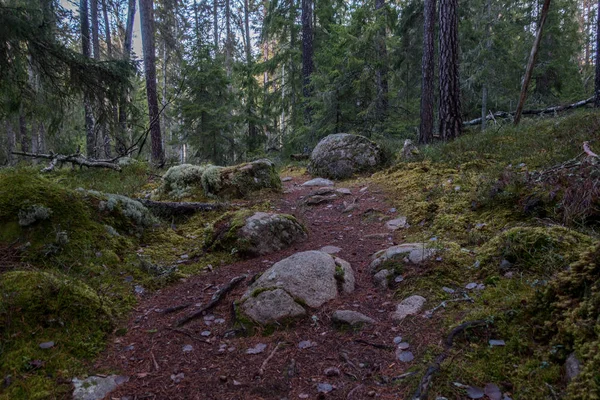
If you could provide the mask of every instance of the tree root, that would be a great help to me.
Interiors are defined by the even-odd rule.
[[[195,319],[201,317],[206,311],[210,310],[216,306],[225,295],[231,291],[240,283],[248,277],[246,275],[242,275],[233,278],[229,283],[222,288],[217,291],[212,297],[210,302],[199,310],[190,315],[178,320],[175,326],[180,327]]]
[[[424,375],[421,379],[417,388],[410,400],[421,400],[426,399],[429,388],[435,374],[440,371],[442,362],[448,357],[448,353],[452,347],[455,337],[466,330],[466,329],[480,326],[487,325],[487,321],[483,320],[472,321],[466,322],[454,328],[449,334],[444,341],[445,351],[438,356],[433,364],[429,366]]]

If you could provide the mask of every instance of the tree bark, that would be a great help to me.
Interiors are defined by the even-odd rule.
[[[148,104],[151,142],[151,160],[154,165],[159,167],[164,164],[164,154],[160,124],[160,116],[158,104],[156,71],[155,38],[153,0],[139,0],[143,51],[144,57],[144,66],[146,81],[146,87]]]
[[[312,110],[310,106],[309,101],[312,92],[310,79],[314,69],[313,54],[313,38],[312,15],[312,0],[302,0],[302,14],[301,18],[302,22],[302,78],[303,86],[304,108],[304,119],[306,124],[310,124]]]
[[[96,135],[94,129],[93,113],[90,96],[87,92],[83,92],[84,104],[84,113],[86,136],[86,153],[89,158],[96,158]],[[89,58],[91,57],[90,41],[90,32],[89,17],[88,4],[87,0],[80,0],[80,21],[81,29],[82,51],[83,56]]]
[[[444,140],[449,140],[457,137],[461,134],[462,124],[460,90],[458,60],[458,23],[457,10],[458,0],[440,0],[439,20],[440,30],[440,105],[439,109],[440,127],[440,137]]]
[[[376,102],[377,114],[377,120],[381,122],[384,120],[387,114],[388,104],[388,76],[387,59],[386,36],[385,11],[385,0],[376,0],[375,6],[377,17],[381,26],[376,38],[376,47],[378,62],[376,73],[377,89],[377,98]]]
[[[106,0],[101,0],[102,2],[102,6],[103,14],[105,29],[105,36],[107,48],[107,53],[109,60],[113,56],[111,32],[109,16],[108,15],[108,10]]]
[[[484,72],[487,72],[487,67],[488,65],[487,58],[491,56],[491,48],[492,44],[491,35],[491,0],[487,0],[486,3],[485,19],[486,21],[486,33],[487,37],[486,42],[486,49],[487,53],[484,62]],[[487,76],[484,76],[483,81],[482,89],[481,110],[482,121],[481,122],[481,129],[483,132],[486,128],[487,117],[486,119],[487,113],[488,87],[486,81]]]
[[[421,101],[420,116],[419,144],[431,143],[433,139],[434,119],[434,80],[435,52],[434,54],[436,5],[436,0],[424,0],[424,29],[423,44],[422,67]]]
[[[213,0],[213,20],[214,42],[215,54],[218,52],[219,44],[218,19],[218,0]]]
[[[539,22],[535,40],[530,54],[523,81],[519,100],[515,116],[514,124],[518,125],[520,121],[522,112],[527,95],[528,88],[531,78],[537,55],[541,41],[544,26],[546,21],[551,0],[545,0],[542,8],[540,21]]]
[[[12,122],[10,118],[5,118],[5,127],[7,134],[7,161],[8,165],[13,165],[14,161],[14,157],[13,157],[12,153],[16,148],[16,136]]]
[[[119,134],[116,141],[115,147],[118,154],[123,155],[128,146],[127,145],[127,109],[129,94],[126,90],[122,95],[119,104],[118,120],[119,126]],[[130,60],[132,48],[133,29],[134,19],[136,11],[136,0],[128,0],[128,9],[123,49],[122,59],[126,61]]]
[[[94,60],[98,61],[100,58],[99,32],[98,7],[98,0],[90,0],[91,14],[92,41],[93,55]]]
[[[107,49],[107,55],[110,60],[113,56],[110,22],[108,15],[108,11],[107,4],[106,0],[102,0],[102,7],[105,29],[105,37]],[[103,140],[104,156],[108,158],[112,157],[111,144],[112,141],[110,136],[108,127],[105,124],[103,131]],[[117,107],[113,102],[112,109],[113,124],[117,123],[119,119]]]
[[[258,149],[259,144],[258,135],[258,130],[254,121],[254,116],[255,100],[253,90],[248,86],[247,101],[248,133],[248,150],[252,152]],[[248,0],[244,0],[244,13],[245,45],[246,60],[247,64],[248,85],[251,85],[251,79],[254,79],[252,75],[252,63],[251,40],[251,34],[249,26],[249,15],[250,13]]]
[[[596,29],[596,55],[595,76],[595,107],[600,107],[600,0],[598,0],[597,10]]]
[[[232,72],[233,43],[231,29],[231,15],[230,0],[226,0],[225,4],[226,10],[225,9],[226,25],[226,32],[225,55],[225,62],[227,78],[231,80]],[[231,84],[228,84],[229,90],[231,90]]]

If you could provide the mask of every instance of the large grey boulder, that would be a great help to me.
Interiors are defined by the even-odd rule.
[[[305,240],[308,236],[304,227],[292,215],[249,211],[245,210],[234,213],[228,213],[215,222],[208,231],[205,247],[218,250],[233,251],[246,256],[261,256],[285,249],[295,243]]]
[[[373,260],[369,267],[369,271],[373,274],[375,274],[381,266],[388,261],[407,262],[414,264],[420,264],[426,260],[430,259],[436,252],[437,249],[427,248],[424,243],[407,243],[395,246],[378,252],[373,255]]]
[[[290,317],[303,315],[306,311],[306,307],[317,308],[334,299],[341,293],[350,293],[354,291],[355,280],[353,270],[348,262],[319,251],[307,251],[295,254],[275,264],[261,275],[248,289],[242,298],[242,311],[255,322],[262,324],[272,323]]]
[[[348,178],[356,173],[372,171],[377,169],[384,164],[384,153],[378,145],[362,136],[340,133],[327,136],[319,142],[312,152],[308,169],[309,173],[314,176],[322,176],[327,178],[340,179]]]

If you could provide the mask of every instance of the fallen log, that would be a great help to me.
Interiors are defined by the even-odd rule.
[[[117,160],[103,160],[89,159],[79,153],[68,155],[55,154],[51,152],[48,154],[13,151],[12,154],[17,155],[34,158],[48,159],[51,160],[49,165],[41,170],[43,172],[52,172],[58,163],[71,163],[72,165],[76,165],[88,167],[103,168],[112,169],[117,171],[121,170],[120,166],[114,162]]]
[[[191,321],[200,317],[206,312],[210,310],[215,307],[226,294],[233,290],[236,286],[248,277],[245,275],[241,275],[232,279],[229,283],[219,290],[212,296],[211,300],[208,304],[192,314],[185,317],[177,321],[175,325],[176,327],[180,327],[186,324]]]
[[[594,102],[595,96],[590,97],[590,98],[566,105],[562,105],[549,107],[542,109],[523,110],[521,115],[539,115],[546,114],[555,113],[578,108],[582,107]],[[515,116],[515,112],[506,112],[500,111],[486,116],[486,120],[492,120],[496,118],[509,118]],[[478,125],[482,123],[482,118],[480,117],[466,122],[464,122],[462,126],[469,126]]]
[[[162,202],[145,199],[135,199],[148,208],[151,212],[158,216],[165,217],[188,215],[198,212],[205,212],[225,209],[230,207],[231,205],[224,203],[211,203],[189,202]]]

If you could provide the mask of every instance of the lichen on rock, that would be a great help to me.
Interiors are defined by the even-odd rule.
[[[248,197],[252,193],[264,189],[280,191],[282,186],[281,180],[275,168],[274,163],[266,159],[262,159],[253,162],[227,167],[212,167],[207,169],[202,178],[202,183],[204,191],[207,196],[224,199],[239,199]]]
[[[192,196],[197,191],[202,189],[202,177],[205,171],[212,166],[208,165],[202,165],[182,164],[169,168],[163,177],[161,185],[157,190],[156,194],[160,195],[164,195],[170,198],[180,199]]]

